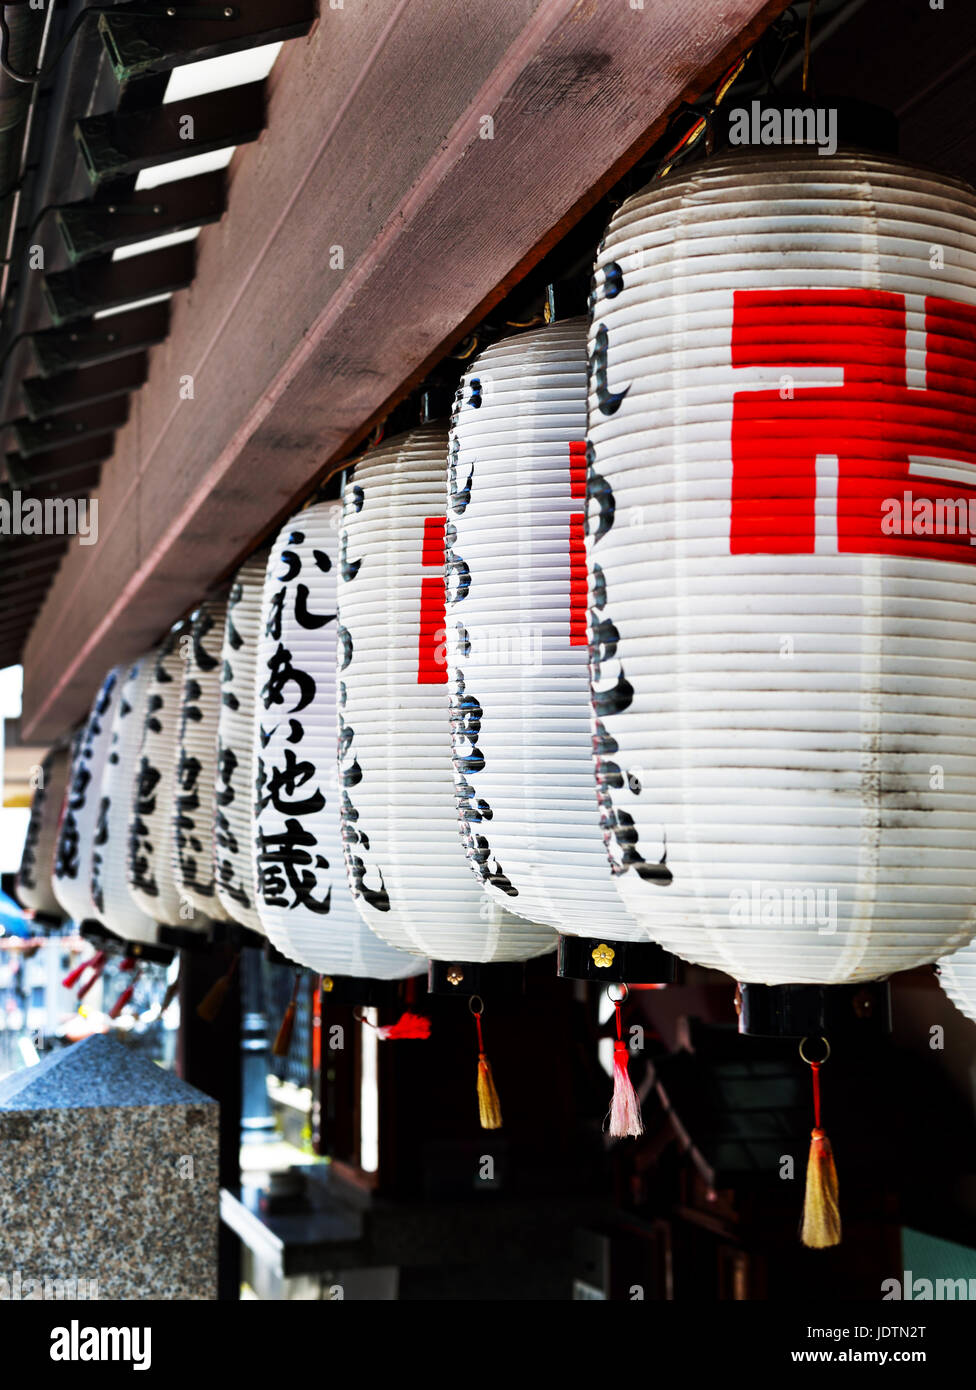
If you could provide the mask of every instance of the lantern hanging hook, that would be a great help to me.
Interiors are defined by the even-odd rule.
[[[613,985],[607,986],[607,996],[614,1005],[625,1003],[629,997],[629,988],[626,983],[620,982],[620,988],[623,992],[619,999],[615,998],[612,992]]]
[[[471,1013],[479,1018],[484,1012],[484,1003],[482,999],[479,995],[473,995],[469,997],[468,1006]]]
[[[830,1043],[826,1037],[821,1036],[820,1040],[823,1044],[825,1049],[825,1054],[819,1061],[815,1061],[806,1055],[804,1048],[805,1044],[810,1041],[809,1037],[804,1037],[800,1042],[798,1050],[802,1060],[809,1065],[814,1066],[821,1066],[829,1060],[831,1053]]]

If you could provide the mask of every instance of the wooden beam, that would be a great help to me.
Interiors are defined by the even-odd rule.
[[[59,732],[77,718],[107,666],[145,649],[270,528],[390,405],[489,309],[658,137],[674,104],[704,91],[783,6],[782,0],[645,0],[643,9],[588,0],[491,0],[470,7],[451,0],[391,0],[388,5],[351,6],[284,50],[268,80],[268,128],[255,146],[239,151],[231,165],[227,217],[200,232],[193,292],[174,300],[171,336],[152,353],[150,375],[99,481],[100,534],[98,546],[71,545],[25,649],[24,728],[31,738]],[[178,381],[193,379],[193,400],[181,398]]]

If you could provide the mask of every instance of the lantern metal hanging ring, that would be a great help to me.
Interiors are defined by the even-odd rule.
[[[798,1049],[801,1059],[807,1064],[813,1066],[822,1066],[829,1060],[831,1053],[830,1043],[826,1037],[821,1036],[820,1040],[824,1045],[825,1049],[825,1055],[819,1061],[815,1061],[807,1056],[804,1050],[804,1046],[811,1038],[805,1037],[800,1041]]]

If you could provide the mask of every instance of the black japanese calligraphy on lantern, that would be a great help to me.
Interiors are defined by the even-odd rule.
[[[314,895],[318,880],[315,870],[329,870],[329,862],[323,855],[314,853],[317,843],[315,834],[303,828],[299,818],[291,817],[286,820],[284,831],[270,835],[258,829],[256,840],[258,890],[266,903],[287,908],[303,907],[316,914],[323,915],[330,911],[331,883],[322,899],[316,899]]]
[[[140,760],[135,793],[133,813],[129,829],[129,873],[131,886],[151,897],[157,897],[159,892],[153,869],[153,849],[148,820],[155,812],[157,791],[161,780],[161,774],[144,753]]]
[[[105,912],[103,879],[102,874],[104,859],[103,851],[109,840],[109,820],[110,798],[103,796],[100,801],[96,822],[92,861],[92,899],[98,912]]]
[[[469,465],[467,475],[462,484],[458,477],[458,464],[460,452],[460,441],[456,433],[452,432],[449,453],[448,485],[450,508],[457,515],[462,515],[471,501],[475,466],[473,462]]]
[[[55,757],[54,753],[48,753],[41,762],[41,776],[32,798],[29,820],[17,878],[18,885],[31,892],[37,888],[37,856],[43,826],[45,810],[48,800],[47,790],[52,773]]]
[[[205,639],[214,629],[215,625],[213,613],[209,607],[202,607],[195,616],[191,632],[192,652],[192,666],[201,672],[206,673],[216,670],[220,659],[207,650]]]
[[[282,634],[282,621],[285,601],[287,597],[287,590],[283,586],[278,592],[272,595],[268,607],[268,615],[265,627],[265,634],[276,641],[280,641]]]
[[[173,684],[175,679],[168,669],[168,663],[177,651],[179,643],[187,632],[184,624],[168,633],[157,653],[146,703],[143,731],[143,751],[141,755],[129,833],[128,855],[130,888],[156,899],[160,894],[156,862],[157,845],[153,842],[150,818],[157,814],[157,802],[163,789],[163,771],[155,763],[151,736],[163,733],[162,715],[170,702],[177,700],[177,692],[161,693],[158,688]]]
[[[279,813],[286,816],[301,817],[320,813],[326,805],[324,794],[317,787],[305,796],[299,796],[299,790],[315,780],[318,771],[312,761],[299,759],[293,748],[289,747],[284,750],[284,765],[273,766],[265,775],[258,778],[261,793],[257,802],[258,813],[270,804]]]
[[[237,881],[234,857],[238,855],[240,846],[227,813],[227,809],[235,800],[236,794],[234,782],[239,763],[236,753],[222,741],[218,740],[215,794],[216,813],[215,818],[216,882],[223,895],[244,908],[251,908],[251,897],[244,885]]]
[[[202,879],[198,871],[198,857],[204,853],[204,844],[197,830],[197,813],[200,807],[199,791],[201,764],[198,758],[181,749],[176,772],[176,785],[177,791],[174,810],[174,834],[181,872],[186,884],[208,897],[212,892],[212,884]]]
[[[328,806],[315,762],[295,750],[305,739],[305,724],[295,716],[311,705],[318,691],[314,675],[299,665],[292,649],[295,630],[317,632],[335,619],[335,612],[313,612],[312,589],[303,575],[308,564],[308,577],[331,571],[331,560],[319,549],[304,550],[308,534],[303,530],[290,531],[280,557],[283,567],[275,574],[277,586],[268,601],[265,637],[277,644],[264,661],[265,681],[259,696],[266,716],[280,706],[283,718],[262,718],[257,729],[261,752],[256,765],[255,787],[257,893],[266,906],[292,910],[302,908],[319,916],[329,913],[331,905],[330,859],[320,850],[315,820]]]
[[[298,695],[289,707],[291,713],[298,713],[310,704],[315,695],[315,680],[309,673],[294,665],[292,654],[281,642],[267,662],[268,678],[260,693],[265,711],[276,705],[286,704],[286,691],[293,685]]]
[[[297,624],[304,630],[319,630],[335,619],[335,613],[313,614],[308,607],[309,595],[309,587],[303,583],[299,583],[296,588],[295,596],[294,617]]]
[[[93,762],[96,742],[103,730],[103,721],[110,708],[117,680],[116,672],[112,672],[104,681],[96,697],[91,713],[77,744],[55,854],[54,876],[58,879],[77,880],[81,871],[81,829],[79,817],[87,804],[89,794],[93,791]]]
[[[449,700],[449,711],[455,779],[456,804],[459,814],[459,833],[467,855],[480,882],[493,887],[510,897],[518,897],[518,890],[507,875],[491,847],[487,833],[474,833],[478,823],[487,832],[485,823],[493,819],[493,811],[487,799],[477,795],[469,778],[485,768],[485,756],[478,742],[485,717],[481,702],[468,690],[460,658],[471,654],[471,641],[464,623],[456,622],[456,632],[458,640]],[[471,588],[470,568],[456,552],[457,528],[449,521],[446,527],[446,569],[448,575],[464,575],[464,584],[448,588],[448,604],[455,606],[466,598]]]
[[[340,826],[343,849],[352,894],[376,912],[385,913],[391,911],[391,903],[382,869],[374,863],[368,831],[360,824],[360,815],[350,791],[363,782],[363,771],[356,756],[354,727],[346,720],[347,698],[346,681],[339,680],[338,725],[339,774],[341,787]],[[340,672],[347,671],[355,658],[355,646],[351,635],[341,624],[338,629],[341,658],[339,665]],[[365,504],[364,489],[355,486],[347,489],[344,498],[344,516],[362,512]],[[361,559],[349,566],[345,561],[348,536],[344,529],[342,541],[341,583],[353,583],[361,570]]]
[[[58,840],[54,872],[56,879],[77,879],[80,868],[79,851],[80,842],[78,822],[75,814],[66,808]]]
[[[191,647],[183,683],[179,735],[179,748],[173,804],[173,835],[182,888],[201,898],[211,899],[216,890],[212,840],[213,826],[209,819],[214,810],[201,758],[193,749],[203,745],[191,741],[190,732],[195,725],[202,725],[207,717],[204,706],[205,680],[214,680],[218,669],[222,670],[220,656],[209,648],[207,638],[213,636],[213,646],[218,647],[224,636],[226,621],[218,627],[213,606],[205,604],[195,613],[191,631]]]
[[[239,846],[226,810],[235,800],[233,781],[238,765],[237,755],[218,733],[217,757],[215,779],[215,887],[225,896],[245,908],[251,907],[250,897],[245,887],[238,882],[233,856],[237,855]],[[241,603],[244,585],[238,580],[233,583],[228,596],[224,633],[224,649],[239,652],[243,648],[244,640],[234,621],[234,609]],[[234,673],[230,660],[225,656],[221,664],[220,691],[221,706],[236,712],[241,705],[232,688]]]
[[[591,586],[589,663],[593,724],[593,741],[600,822],[612,872],[617,876],[633,869],[641,879],[667,887],[674,879],[667,862],[667,837],[662,829],[663,854],[658,862],[647,862],[640,849],[638,831],[632,815],[614,803],[613,793],[627,785],[639,795],[640,780],[625,773],[618,760],[619,745],[604,721],[630,707],[635,696],[619,655],[620,633],[608,613],[606,576],[599,563],[591,562]],[[590,532],[594,548],[614,524],[615,509],[611,485],[593,470],[593,454],[588,446],[588,472],[587,495],[597,500],[597,522]]]
[[[235,581],[228,595],[224,638],[225,644],[235,651],[241,650],[243,643],[243,639],[233,620],[233,611],[241,602],[243,595],[243,584],[239,581]]]

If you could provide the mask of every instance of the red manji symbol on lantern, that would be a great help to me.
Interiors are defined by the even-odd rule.
[[[569,524],[570,586],[570,646],[587,645],[586,619],[587,585],[585,542],[585,511],[571,513]],[[584,441],[571,441],[569,445],[570,494],[572,498],[585,501],[586,491],[586,450]]]
[[[446,516],[425,517],[422,553],[422,565],[437,569],[437,576],[423,576],[421,584],[420,622],[418,653],[418,684],[441,684],[447,682],[447,672],[445,643],[446,625],[445,546]]]
[[[806,291],[739,291],[734,294],[732,366],[778,368],[787,382],[793,368],[820,368],[842,373],[842,384],[779,387],[735,392],[732,427],[732,490],[730,553],[809,553],[834,546],[816,535],[816,498],[833,469],[825,461],[836,460],[836,551],[843,553],[898,554],[972,563],[976,558],[976,431],[976,307],[937,297],[924,299],[924,366],[918,386],[908,385],[908,340],[905,296],[895,293],[859,289]]]

